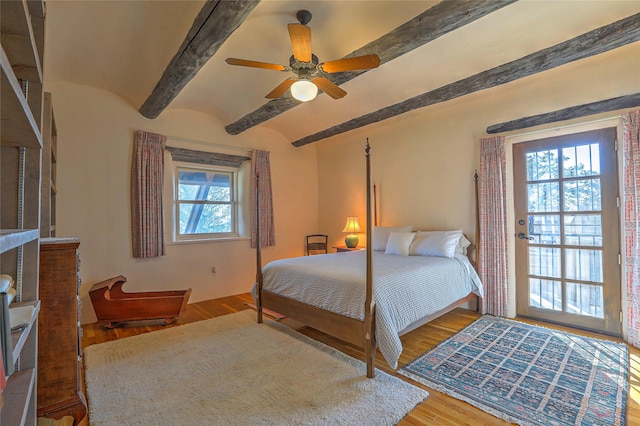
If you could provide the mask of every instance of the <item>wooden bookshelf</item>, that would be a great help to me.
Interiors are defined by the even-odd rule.
[[[2,88],[2,95],[0,99],[0,113],[2,117],[2,146],[14,146],[39,149],[42,149],[42,138],[39,127],[36,120],[22,91],[22,87],[13,70],[4,49],[4,45],[0,45],[0,59],[1,77],[0,84]],[[9,3],[14,2],[2,2],[2,5]]]
[[[14,309],[22,307],[26,307],[31,308],[31,312],[29,324],[16,331],[12,331],[11,335],[13,348],[13,353],[14,359],[19,358],[27,340],[31,332],[31,328],[37,323],[38,316],[40,308],[40,301],[28,301],[30,302],[13,303],[10,309]]]
[[[13,249],[32,241],[38,239],[39,230],[35,229],[0,229],[0,249],[2,253]]]
[[[0,1],[0,88],[0,114],[2,121],[0,128],[0,175],[2,184],[0,188],[0,273],[11,275],[16,282],[17,298],[8,308],[13,309],[27,308],[28,317],[24,326],[11,333],[12,353],[17,370],[8,376],[3,375],[7,385],[2,391],[3,404],[0,413],[0,424],[15,426],[36,424],[37,393],[35,389],[37,380],[38,318],[40,307],[38,283],[40,220],[41,160],[43,144],[42,129],[43,107],[42,68],[44,37],[44,2],[36,0]]]
[[[4,406],[1,412],[0,419],[0,424],[5,425],[21,425],[26,424],[29,416],[30,401],[34,392],[35,373],[35,369],[28,369],[19,371],[10,376],[3,392]]]

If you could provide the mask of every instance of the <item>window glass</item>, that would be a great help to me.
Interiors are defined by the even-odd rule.
[[[582,145],[567,147],[562,149],[563,157],[563,174],[564,178],[571,177],[600,175],[600,159],[599,144],[595,143],[594,144]]]
[[[565,244],[569,245],[586,246],[602,246],[603,242],[602,223],[601,224],[602,217],[598,214],[588,215],[590,214],[572,215],[568,214],[564,216],[564,234]]]
[[[537,278],[530,278],[530,287],[529,300],[530,306],[545,309],[549,309],[557,311],[562,311],[562,284],[560,281],[552,280],[548,280]]]
[[[529,236],[532,238],[531,243],[536,244],[560,244],[560,215],[529,215],[528,220]]]
[[[540,151],[527,154],[527,181],[540,181],[556,179],[559,177],[558,164],[558,150],[554,149],[555,150]]]
[[[559,212],[559,182],[552,182],[550,183],[536,183],[527,185],[528,197],[528,208],[529,212]]]
[[[177,166],[176,200],[176,222],[175,227],[177,239],[208,238],[215,238],[237,236],[237,208],[236,189],[237,170],[220,168],[215,166],[193,167]]]
[[[559,278],[561,277],[561,252],[559,248],[533,246],[529,248],[529,257],[530,275]]]
[[[601,211],[601,187],[599,178],[593,178],[591,179],[565,181],[563,186],[564,196],[564,211]]]

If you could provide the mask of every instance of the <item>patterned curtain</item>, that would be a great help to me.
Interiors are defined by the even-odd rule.
[[[625,274],[627,305],[627,326],[628,330],[627,341],[636,347],[640,347],[640,204],[640,110],[623,114],[624,137],[623,146],[623,183],[624,205],[624,226]]]
[[[275,246],[275,234],[271,182],[269,151],[252,150],[252,199],[251,222],[251,248],[257,248],[256,223],[256,216],[259,216],[260,224],[261,247]],[[259,191],[259,206],[255,205],[255,201],[256,191]],[[259,179],[254,178],[259,175]]]
[[[505,137],[499,136],[480,140],[481,148],[479,187],[480,240],[478,244],[478,271],[484,286],[484,296],[482,300],[482,313],[503,317],[507,315],[508,301],[507,239],[506,179],[506,162]]]
[[[163,197],[164,163],[163,159],[166,136],[142,131],[136,131],[135,136],[131,176],[132,230],[133,258],[143,258],[161,256],[165,254],[164,238]]]

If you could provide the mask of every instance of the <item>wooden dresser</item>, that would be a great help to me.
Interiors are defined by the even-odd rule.
[[[76,420],[75,424],[84,424],[88,423],[86,402],[82,388],[82,373],[80,311],[80,303],[78,291],[80,285],[78,248],[80,243],[79,239],[74,237],[61,238],[44,238],[40,240],[40,291],[41,307],[39,319],[38,346],[39,344],[37,389],[38,417],[59,418],[71,414]]]

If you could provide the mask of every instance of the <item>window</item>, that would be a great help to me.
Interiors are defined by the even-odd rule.
[[[247,237],[250,210],[251,160],[247,155],[235,155],[219,152],[202,151],[170,146],[164,147],[170,154],[171,173],[165,174],[166,194],[165,216],[173,219],[166,221],[166,235],[171,235],[173,242],[181,243],[228,240]]]
[[[218,166],[197,166],[177,165],[175,172],[176,186],[174,196],[175,201],[174,230],[176,240],[209,239],[238,237],[238,169]]]

